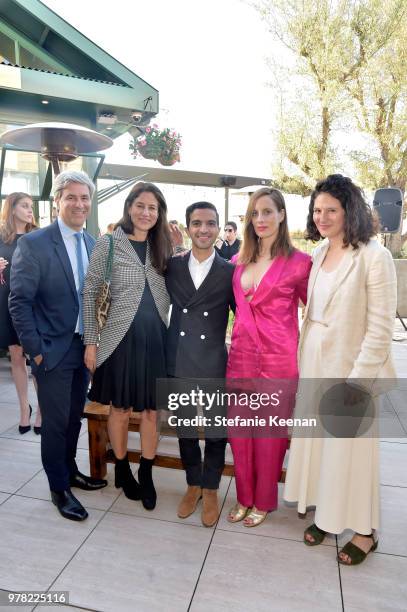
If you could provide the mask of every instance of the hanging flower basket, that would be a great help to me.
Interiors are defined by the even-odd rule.
[[[160,155],[157,159],[161,165],[166,166],[170,166],[174,165],[177,161],[180,161],[179,153],[175,156],[164,155]]]
[[[147,159],[153,159],[165,166],[171,166],[180,160],[179,150],[181,145],[181,138],[179,134],[168,128],[162,130],[155,124],[144,129],[144,134],[133,140],[130,144],[130,149],[134,158],[140,155]]]
[[[160,157],[157,161],[159,161],[160,164],[164,166],[171,166],[175,164],[177,160],[175,159],[166,160]]]
[[[146,146],[138,148],[138,152],[139,154],[146,159],[157,159],[153,150],[147,146]]]

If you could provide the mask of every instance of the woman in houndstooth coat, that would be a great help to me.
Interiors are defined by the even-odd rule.
[[[110,238],[106,235],[98,240],[92,253],[84,289],[85,363],[94,375],[89,398],[94,401],[111,406],[108,424],[109,438],[116,457],[115,476],[116,487],[122,486],[126,496],[132,499],[141,499],[146,509],[154,509],[156,502],[156,494],[152,479],[152,467],[157,447],[156,404],[155,390],[157,378],[166,377],[165,346],[168,312],[170,303],[163,275],[167,261],[172,251],[167,219],[167,207],[163,194],[154,184],[141,182],[134,186],[125,201],[123,216],[113,232],[113,258],[111,278],[111,303],[106,323],[101,331],[99,340],[95,309],[95,301],[103,283],[109,248]],[[140,433],[142,454],[138,473],[139,483],[133,478],[127,456],[128,423],[131,410],[141,413]]]

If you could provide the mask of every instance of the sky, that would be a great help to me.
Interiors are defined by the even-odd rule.
[[[181,169],[270,178],[273,146],[272,128],[276,114],[272,89],[267,84],[271,77],[266,61],[266,57],[276,52],[266,27],[255,10],[242,0],[150,0],[146,2],[123,0],[112,2],[91,0],[42,0],[45,4],[117,59],[157,89],[160,95],[160,112],[155,121],[161,126],[173,128],[182,134],[181,162],[175,168]],[[215,203],[222,213],[224,196],[222,190],[183,189],[163,186],[171,217],[182,219],[185,206],[192,201],[205,198]],[[128,147],[128,136],[123,136],[107,151],[106,161],[130,164],[132,160]],[[304,226],[306,205],[298,198],[289,198],[288,217],[291,230]],[[119,217],[124,198],[122,194],[99,208],[101,228]],[[233,219],[244,211],[247,198],[231,196],[230,215]],[[141,165],[149,165],[143,159]]]

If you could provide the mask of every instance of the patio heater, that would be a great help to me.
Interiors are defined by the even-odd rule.
[[[43,123],[30,124],[9,130],[2,134],[0,138],[0,144],[2,148],[0,163],[0,194],[2,194],[2,186],[6,155],[8,151],[13,152],[30,152],[37,153],[49,163],[46,171],[39,174],[40,182],[39,195],[34,199],[43,200],[49,200],[52,186],[52,174],[57,175],[61,172],[60,163],[73,161],[79,157],[92,158],[97,162],[96,166],[90,163],[93,175],[91,179],[95,182],[103,164],[105,156],[99,152],[112,146],[113,140],[109,137],[85,127],[67,123],[49,122]],[[97,207],[93,213],[96,217],[90,221],[94,232],[97,232]]]
[[[72,124],[52,122],[26,125],[6,131],[0,138],[0,142],[2,146],[12,150],[36,152],[40,153],[41,157],[50,162],[55,175],[60,174],[60,161],[69,162],[84,154],[91,154],[111,147],[113,143],[112,139],[106,136],[85,127]]]

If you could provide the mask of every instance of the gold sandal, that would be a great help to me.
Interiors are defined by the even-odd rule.
[[[227,518],[228,522],[235,523],[240,521],[244,519],[250,509],[251,508],[245,507],[239,503],[236,503],[233,507],[229,512]]]
[[[250,523],[244,522],[244,526],[247,527],[253,527],[257,526],[263,522],[266,518],[269,512],[265,511],[261,511],[256,509],[254,506],[246,516],[245,519],[251,520],[251,522]]]

